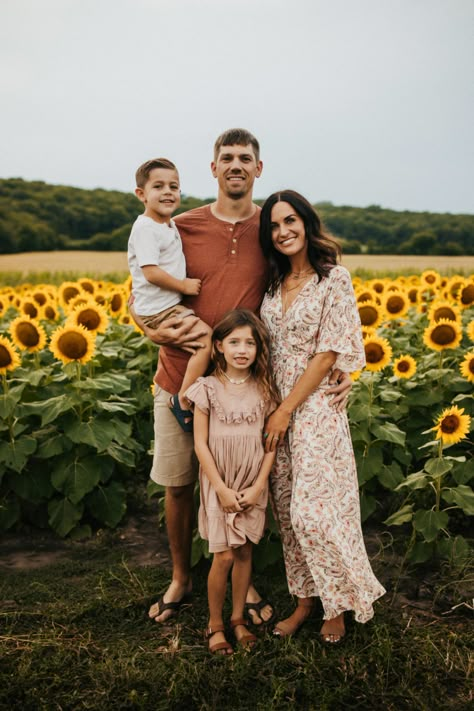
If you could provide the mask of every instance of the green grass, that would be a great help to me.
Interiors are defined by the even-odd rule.
[[[409,581],[413,592],[414,577],[410,570],[399,581],[396,597],[389,592],[376,606],[376,617],[366,625],[350,624],[344,645],[336,648],[324,648],[317,639],[322,617],[320,608],[294,639],[278,640],[261,633],[256,648],[250,653],[240,651],[228,659],[209,656],[201,636],[206,623],[206,579],[209,562],[201,561],[194,574],[194,602],[172,623],[160,627],[147,619],[148,606],[166,586],[170,571],[163,567],[133,565],[120,541],[120,531],[88,543],[69,543],[68,561],[26,571],[3,573],[1,582],[0,687],[0,709],[109,709],[192,710],[237,709],[259,711],[294,709],[314,710],[353,709],[466,709],[471,701],[473,636],[467,625],[469,609],[464,604],[451,611],[467,571],[428,573],[431,601],[423,597],[423,578],[417,580],[418,599],[410,602],[404,596],[404,581]],[[283,616],[292,609],[281,564],[255,577],[258,589],[270,596]],[[382,548],[374,561],[376,571],[386,586],[394,590],[397,573]],[[457,579],[456,595],[449,584]]]

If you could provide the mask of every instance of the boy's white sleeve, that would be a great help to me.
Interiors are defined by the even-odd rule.
[[[145,225],[141,225],[140,228],[135,231],[133,238],[136,257],[138,266],[141,267],[148,265],[159,265],[160,257],[160,241],[158,236],[151,226]]]

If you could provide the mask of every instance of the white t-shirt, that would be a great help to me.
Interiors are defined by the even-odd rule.
[[[156,265],[177,279],[184,279],[186,275],[186,265],[180,236],[175,223],[171,220],[169,225],[160,223],[144,215],[140,215],[133,224],[128,244],[128,262],[132,280],[132,292],[134,296],[134,309],[138,315],[146,316],[157,314],[181,302],[181,293],[163,289],[147,281],[141,267],[148,265]]]

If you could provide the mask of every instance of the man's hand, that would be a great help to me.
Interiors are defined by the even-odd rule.
[[[139,327],[152,342],[158,345],[165,345],[181,349],[192,354],[198,349],[202,348],[203,344],[199,339],[207,333],[201,327],[195,328],[200,319],[196,316],[188,316],[184,318],[174,317],[164,320],[157,328],[153,329],[147,327],[134,311],[133,305],[129,304],[129,309],[132,316]]]
[[[326,395],[331,396],[330,405],[335,408],[336,412],[341,412],[345,409],[352,387],[352,381],[349,374],[336,369],[331,375],[329,380],[330,388],[326,390]]]

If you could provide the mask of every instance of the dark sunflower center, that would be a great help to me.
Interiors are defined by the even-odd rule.
[[[400,362],[397,367],[400,372],[406,372],[408,371],[410,366],[408,362],[405,359],[404,361],[400,361]]]
[[[372,363],[378,363],[383,359],[384,355],[384,351],[381,345],[373,343],[366,345],[365,349],[367,362]]]
[[[441,423],[441,431],[445,434],[451,434],[455,433],[458,429],[460,425],[459,419],[456,415],[452,414],[444,417]]]
[[[5,368],[9,366],[12,362],[12,358],[10,353],[6,347],[0,344],[0,366],[1,368]]]
[[[359,307],[359,312],[362,325],[366,326],[370,326],[377,321],[378,313],[377,309],[370,305],[368,306],[363,306]]]
[[[36,306],[32,303],[30,302],[26,302],[23,306],[23,312],[27,315],[35,319],[38,314],[38,310]]]
[[[88,346],[86,338],[82,334],[74,332],[68,332],[61,335],[58,340],[57,347],[62,354],[71,359],[77,360],[82,358],[87,352]]]
[[[388,312],[394,314],[392,313],[397,313],[403,310],[404,306],[404,301],[402,297],[398,296],[391,296],[387,301],[386,307]]]
[[[450,320],[455,321],[456,317],[453,311],[448,307],[440,307],[434,311],[434,320],[437,321],[444,318]]]
[[[19,324],[16,330],[16,334],[20,342],[27,348],[34,347],[39,343],[40,336],[38,331],[34,325],[26,322],[24,322]]]
[[[96,310],[91,308],[89,309],[85,309],[81,311],[77,319],[78,323],[84,326],[89,330],[95,330],[100,324],[100,316]]]
[[[451,343],[455,340],[456,335],[454,330],[449,324],[443,324],[436,327],[433,331],[431,336],[434,343],[441,345],[447,345]]]
[[[468,286],[463,289],[462,288],[461,297],[461,302],[466,305],[473,303],[474,303],[474,285],[468,285]]]
[[[116,294],[112,297],[111,302],[111,308],[112,312],[114,312],[119,311],[122,307],[123,302],[122,297],[118,294]]]
[[[69,301],[80,293],[78,289],[76,287],[70,286],[71,287],[66,287],[63,292],[63,297],[65,302],[69,304]]]

